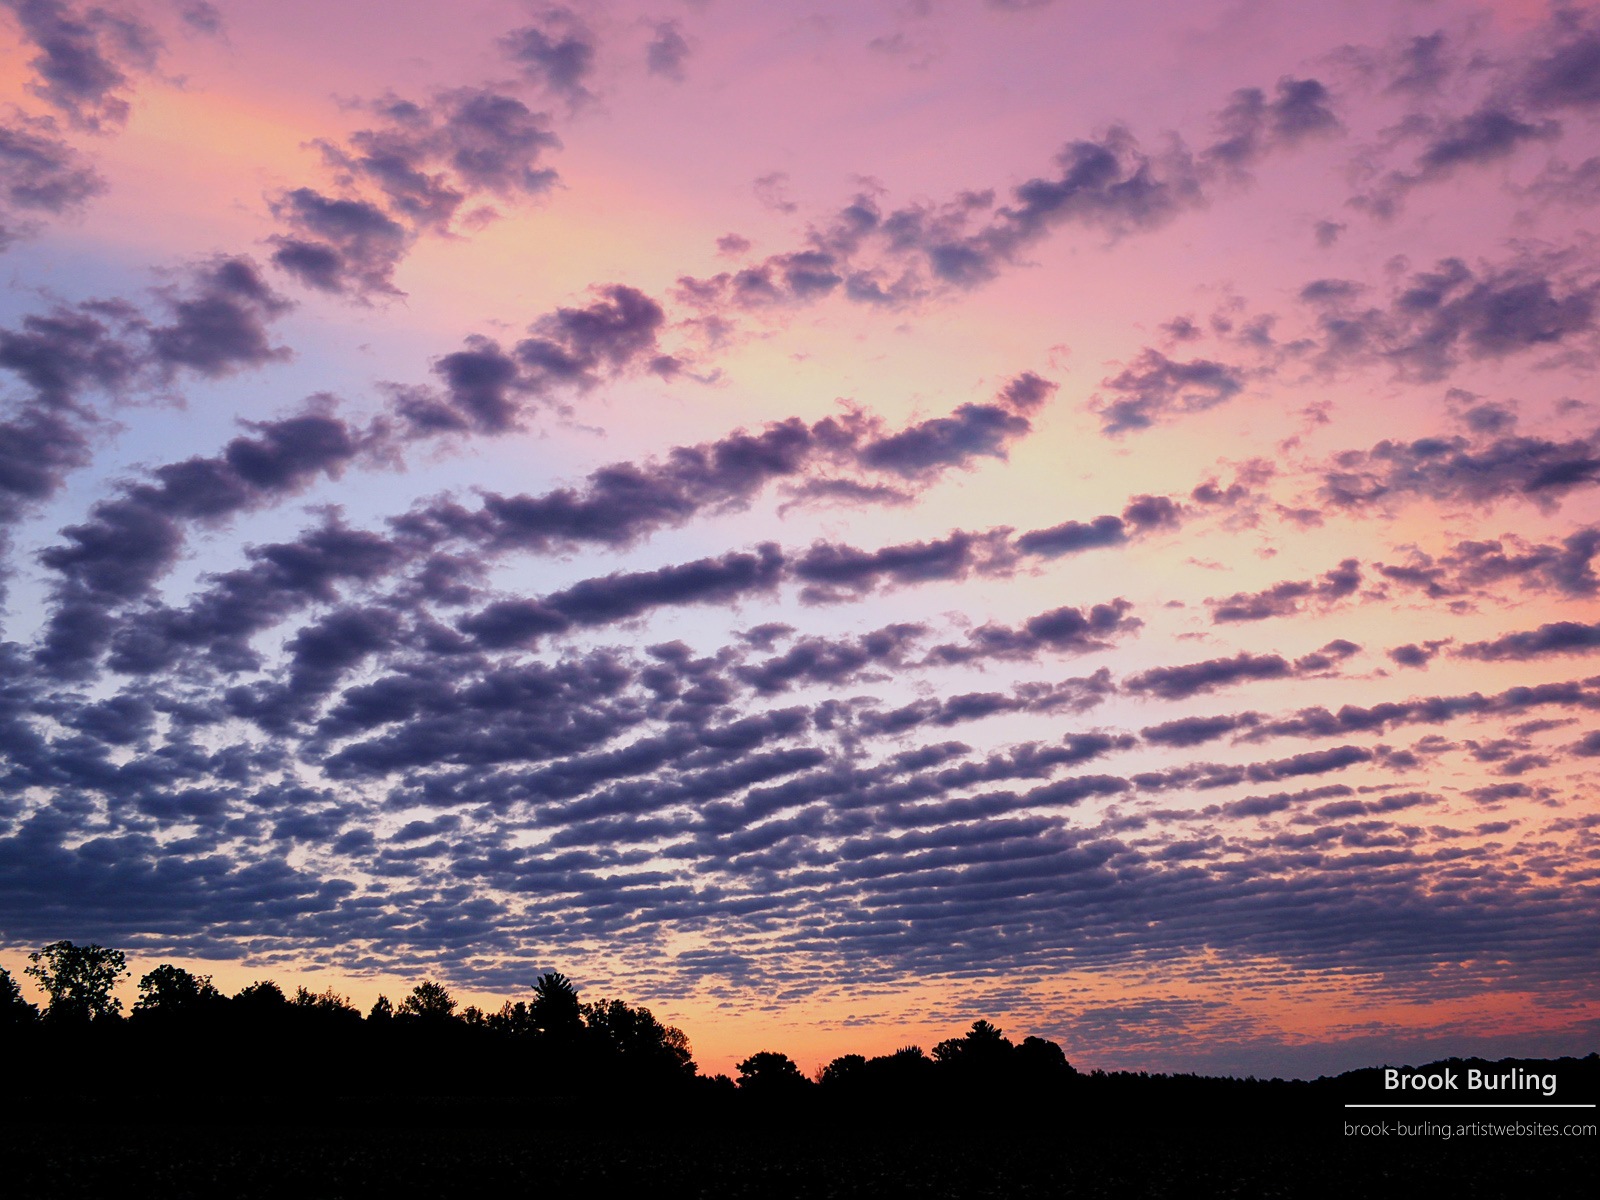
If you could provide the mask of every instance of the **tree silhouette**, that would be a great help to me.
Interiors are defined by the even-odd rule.
[[[877,1121],[892,1119],[916,1120],[925,1116],[928,1106],[936,1103],[940,1093],[938,1076],[941,1070],[918,1046],[908,1045],[890,1054],[868,1058],[858,1054],[847,1054],[834,1059],[823,1068],[818,1079],[824,1096],[845,1109]]]
[[[559,972],[552,971],[539,977],[534,986],[534,997],[529,1006],[529,1021],[538,1033],[553,1042],[564,1043],[574,1042],[581,1036],[583,1029],[581,1006],[577,990],[570,980]]]
[[[362,1015],[349,998],[329,988],[320,993],[314,993],[301,985],[289,1007],[298,1025],[330,1035],[359,1026]]]
[[[233,1005],[237,1011],[251,1019],[265,1019],[279,1016],[290,1008],[290,1004],[279,985],[272,980],[259,980],[239,990],[233,998]]]
[[[316,1009],[322,1011],[359,1013],[348,997],[336,992],[330,987],[319,993],[314,993],[303,985],[298,987],[293,1002],[296,1007]]]
[[[1015,1049],[1010,1040],[1004,1037],[1001,1030],[986,1020],[978,1019],[963,1037],[943,1040],[934,1047],[933,1057],[940,1066],[964,1074],[977,1074],[992,1076],[1010,1064]]]
[[[0,1026],[29,1025],[39,1018],[38,1008],[23,998],[19,986],[8,970],[0,966]]]
[[[430,980],[417,985],[409,996],[404,998],[395,1015],[436,1023],[441,1023],[450,1020],[456,1007],[456,1002],[442,984]]]
[[[487,1018],[488,1027],[498,1033],[516,1038],[531,1037],[536,1033],[532,1013],[529,1003],[522,1001],[506,1001],[498,1011]]]
[[[134,1014],[159,1014],[164,1017],[192,1016],[223,1001],[222,993],[212,984],[211,976],[196,976],[184,969],[163,963],[139,979],[138,986],[140,997],[133,1009]]]
[[[810,1087],[810,1082],[791,1059],[785,1053],[762,1051],[752,1055],[737,1065],[740,1089],[756,1096],[773,1097],[796,1096]]]
[[[1078,1074],[1068,1061],[1062,1048],[1053,1041],[1030,1035],[1019,1044],[1016,1051],[1016,1058],[1020,1068],[1030,1079],[1044,1082],[1074,1077]]]
[[[599,1051],[610,1056],[617,1064],[633,1074],[663,1077],[695,1074],[695,1069],[686,1035],[679,1029],[661,1024],[647,1008],[630,1006],[620,1000],[581,1005],[581,1012],[585,1027]]]
[[[831,1113],[864,1127],[922,1133],[960,1119],[1015,1123],[1092,1115],[1107,1106],[1138,1105],[1141,1112],[1194,1114],[1250,1102],[1261,1113],[1276,1113],[1298,1085],[1127,1073],[1078,1075],[1055,1042],[1032,1035],[1014,1044],[990,1021],[977,1019],[963,1035],[937,1043],[932,1058],[914,1045],[877,1058],[845,1053],[817,1072],[815,1086],[786,1054],[763,1049],[738,1064],[739,1081],[698,1075],[685,1034],[657,1020],[649,1009],[612,998],[584,1004],[571,980],[554,970],[540,976],[529,997],[487,1014],[472,1006],[461,1012],[443,984],[426,979],[397,1006],[380,996],[366,1021],[342,994],[298,987],[290,997],[273,981],[258,981],[227,1000],[207,978],[165,962],[140,977],[131,1019],[120,1022],[111,989],[127,971],[120,951],[57,941],[34,954],[29,972],[51,997],[47,1023],[22,996],[17,980],[0,967],[0,1059],[47,1096],[90,1095],[109,1060],[138,1084],[148,1104],[213,1106],[218,1099],[279,1105],[303,1094],[307,1079],[331,1079],[365,1097],[536,1097],[551,1116],[612,1110],[619,1103],[667,1117],[733,1119],[742,1111],[768,1123],[804,1122]],[[208,1062],[224,1060],[241,1068],[199,1093],[192,1081]],[[1600,1077],[1600,1058],[1591,1055],[1589,1071]]]
[[[858,1086],[866,1076],[868,1061],[862,1054],[846,1054],[831,1061],[823,1068],[818,1081],[824,1088],[837,1089]]]
[[[24,972],[36,979],[49,998],[46,1016],[53,1021],[85,1022],[115,1017],[121,1013],[121,1002],[111,994],[121,976],[127,973],[124,953],[92,944],[81,946],[64,940],[52,943],[29,955],[31,965]]]

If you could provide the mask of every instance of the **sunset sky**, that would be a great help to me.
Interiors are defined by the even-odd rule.
[[[803,1065],[953,1036],[977,1018],[1058,1040],[1076,1066],[1298,1075],[1455,1054],[1586,1054],[1600,1042],[1600,403],[1600,20],[1589,6],[1390,0],[906,0],[573,2],[0,0],[0,966],[56,938],[121,947],[137,975],[172,960],[233,989],[261,977],[372,1000],[431,977],[492,1008],[550,968],[684,1027],[706,1072],[773,1048]]]

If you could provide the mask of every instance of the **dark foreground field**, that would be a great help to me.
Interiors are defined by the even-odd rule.
[[[1346,1138],[1341,1111],[1274,1130],[1217,1120],[1211,1130],[1074,1123],[1025,1131],[952,1123],[935,1131],[901,1131],[873,1122],[761,1126],[746,1120],[669,1129],[639,1125],[640,1115],[598,1109],[589,1121],[520,1124],[499,1111],[490,1127],[470,1124],[459,1111],[438,1120],[348,1123],[200,1120],[12,1119],[0,1134],[9,1194],[21,1197],[131,1196],[316,1198],[502,1196],[783,1197],[1336,1197],[1561,1198],[1593,1195],[1598,1138],[1402,1137]]]

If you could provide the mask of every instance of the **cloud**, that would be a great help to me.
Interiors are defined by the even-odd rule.
[[[1220,138],[1201,154],[1202,161],[1238,174],[1274,149],[1294,146],[1308,138],[1340,132],[1343,128],[1332,108],[1332,96],[1319,80],[1285,77],[1277,82],[1274,99],[1269,100],[1260,88],[1245,88],[1235,91],[1216,119]]]
[[[785,692],[797,685],[838,684],[856,680],[864,670],[907,667],[909,653],[926,632],[924,625],[897,623],[853,638],[837,639],[812,636],[798,638],[782,653],[759,662],[734,668],[734,676],[763,695]]]
[[[757,310],[787,305],[807,304],[825,297],[848,283],[843,272],[847,267],[841,258],[828,251],[809,249],[770,256],[761,263],[732,273],[724,272],[707,279],[679,278],[677,290],[678,298],[699,308],[713,308],[726,304],[742,310]],[[860,280],[850,280],[845,293],[853,298],[860,298],[854,290]]]
[[[290,304],[267,285],[252,261],[237,257],[221,257],[193,271],[188,290],[169,291],[167,299],[173,317],[169,324],[152,326],[148,334],[153,357],[166,372],[186,369],[208,378],[220,378],[240,370],[286,359],[290,351],[270,344],[266,326],[289,310]]]
[[[1464,716],[1517,715],[1534,708],[1551,706],[1591,711],[1600,708],[1600,693],[1595,680],[1516,687],[1488,696],[1475,692],[1461,695],[1415,697],[1401,701],[1388,701],[1366,706],[1347,704],[1334,711],[1322,706],[1306,706],[1289,715],[1275,717],[1253,711],[1204,717],[1185,717],[1142,729],[1141,736],[1155,744],[1187,747],[1231,736],[1238,742],[1257,742],[1280,737],[1324,738],[1383,733],[1403,726],[1444,724]]]
[[[1574,597],[1593,596],[1600,587],[1593,569],[1594,558],[1600,551],[1600,529],[1588,526],[1564,537],[1559,545],[1532,544],[1511,534],[1501,539],[1458,542],[1449,552],[1435,557],[1415,550],[1404,565],[1377,564],[1378,573],[1387,580],[1424,590],[1430,597],[1443,598],[1463,595],[1505,580],[1515,580],[1528,591],[1553,591]]]
[[[1556,13],[1552,26],[1555,35],[1544,52],[1527,64],[1520,81],[1522,98],[1531,106],[1541,110],[1587,109],[1600,104],[1600,29],[1583,24],[1581,10],[1561,10]]]
[[[551,95],[564,100],[575,110],[594,98],[585,83],[593,73],[598,45],[592,32],[573,11],[560,7],[548,7],[539,12],[534,23],[511,32],[498,39],[500,47],[507,57],[521,69],[525,77]]]
[[[0,525],[11,525],[38,503],[55,493],[69,471],[83,466],[90,458],[88,440],[82,425],[69,415],[32,409],[0,421]]]
[[[1418,645],[1413,643],[1395,647],[1387,651],[1386,655],[1400,667],[1424,668],[1438,653],[1437,648],[1431,645]]]
[[[1387,308],[1360,305],[1366,289],[1348,281],[1318,280],[1301,289],[1301,299],[1317,311],[1322,341],[1320,360],[1329,368],[1376,361],[1389,364],[1400,377],[1425,382],[1443,379],[1463,358],[1492,360],[1580,339],[1593,331],[1599,285],[1592,282],[1560,279],[1534,265],[1491,267],[1480,275],[1459,258],[1441,260],[1432,271],[1414,272],[1393,295]]]
[[[890,471],[907,478],[925,478],[945,467],[967,464],[974,457],[1004,458],[1007,443],[1031,431],[1032,425],[1025,414],[1039,408],[1057,389],[1057,385],[1029,372],[1010,381],[992,404],[963,404],[949,417],[929,419],[890,435],[875,438],[862,445],[856,457],[863,467]]]
[[[352,134],[345,145],[320,142],[326,161],[349,179],[375,186],[392,218],[406,222],[414,232],[445,232],[467,198],[485,193],[512,201],[543,193],[553,185],[557,174],[539,162],[546,151],[561,146],[542,114],[536,114],[518,99],[483,88],[457,88],[438,93],[430,106],[392,97],[372,106],[385,124]]]
[[[1006,713],[1028,711],[1028,701],[1020,695],[995,692],[972,692],[936,699],[931,698],[910,703],[888,711],[867,707],[856,713],[856,727],[869,736],[902,734],[922,726],[947,727]]]
[[[1205,601],[1211,609],[1213,623],[1247,622],[1297,614],[1302,601],[1312,599],[1328,603],[1354,595],[1361,583],[1361,572],[1357,559],[1346,559],[1336,568],[1325,573],[1316,581],[1284,581],[1257,593],[1238,593],[1223,599]]]
[[[691,53],[691,46],[684,36],[679,22],[672,20],[657,22],[653,27],[651,40],[646,48],[646,64],[650,74],[659,75],[676,82],[682,82],[685,77],[685,65]]]
[[[352,698],[364,701],[363,707],[335,706],[325,720],[336,729],[369,735],[342,745],[321,762],[333,779],[379,778],[412,768],[428,768],[429,774],[415,779],[421,795],[398,795],[402,807],[418,802],[439,806],[487,802],[501,810],[526,796],[545,796],[540,774],[514,779],[486,778],[483,769],[501,764],[567,761],[554,775],[577,796],[607,779],[653,771],[681,756],[695,754],[724,736],[730,746],[749,746],[772,734],[787,718],[775,713],[732,726],[712,725],[691,738],[647,739],[635,746],[593,761],[581,757],[644,723],[648,715],[628,692],[636,674],[612,651],[597,651],[548,663],[456,664],[452,669],[382,677],[367,687],[410,682],[405,692],[389,685],[383,698],[365,689]],[[448,773],[450,767],[473,768],[459,780]]]
[[[1353,199],[1352,204],[1384,219],[1395,217],[1408,193],[1418,187],[1452,178],[1461,168],[1482,166],[1508,159],[1526,144],[1555,141],[1562,134],[1560,124],[1552,120],[1533,122],[1523,120],[1513,111],[1488,103],[1469,114],[1444,121],[1431,130],[1410,171],[1390,171],[1374,189]]]
[[[1117,691],[1108,669],[1103,668],[1091,675],[1044,684],[1026,683],[1014,686],[1009,693],[996,692],[966,693],[948,697],[923,699],[886,711],[871,704],[857,708],[852,715],[853,727],[868,735],[895,735],[926,725],[945,727],[1002,713],[1082,713],[1096,707]]]
[[[106,183],[81,154],[58,136],[54,122],[46,118],[32,118],[19,113],[0,123],[0,251],[38,231],[38,214],[60,215],[80,209],[91,199],[105,191]]]
[[[1025,553],[1047,556],[1054,556],[1120,544],[1127,540],[1126,524],[1119,516],[1103,515],[1086,523],[1073,520],[1047,529],[1032,531],[1017,538],[1016,547]]]
[[[188,268],[176,283],[157,290],[154,314],[123,300],[98,300],[58,306],[46,313],[25,316],[17,328],[0,328],[0,368],[16,377],[29,391],[0,418],[4,449],[0,455],[0,523],[12,523],[57,491],[67,473],[88,461],[91,433],[102,421],[94,402],[97,397],[118,400],[160,392],[185,375],[216,379],[287,358],[287,348],[272,345],[269,326],[288,311],[288,303],[265,284],[255,264],[243,258],[220,258]]]
[[[167,669],[190,654],[203,653],[217,668],[231,673],[261,669],[263,657],[249,645],[252,636],[272,628],[312,603],[332,603],[338,596],[336,585],[343,582],[375,583],[406,559],[405,549],[378,535],[348,528],[333,514],[295,540],[250,547],[243,552],[248,565],[207,577],[207,586],[180,609],[153,604],[122,615],[112,628],[110,668],[123,673],[148,674]]]
[[[135,15],[96,7],[82,8],[55,0],[4,0],[5,7],[11,10],[24,38],[38,52],[28,63],[34,74],[28,90],[54,107],[74,126],[96,132],[125,122],[131,109],[125,94],[131,85],[130,75],[154,70],[163,45],[155,30]]]
[[[49,314],[24,316],[20,329],[0,329],[0,367],[18,377],[28,388],[37,404],[50,409],[82,409],[90,390],[112,395],[137,386],[148,368],[148,349],[139,344],[139,336],[148,325],[131,305],[118,302],[95,302],[78,306],[56,306]]]
[[[806,603],[834,603],[861,595],[880,586],[965,578],[971,572],[987,573],[1004,570],[1011,561],[1003,530],[980,533],[957,531],[939,540],[895,544],[867,552],[845,544],[817,541],[791,565],[794,576],[805,584],[800,597]]]
[[[1450,74],[1453,67],[1448,36],[1441,30],[1431,34],[1414,36],[1408,39],[1397,54],[1393,73],[1385,89],[1392,92],[1426,95],[1435,94]]]
[[[267,327],[289,310],[289,303],[267,286],[254,263],[244,258],[220,257],[185,270],[180,283],[158,290],[157,301],[167,320],[154,319],[126,301],[90,301],[74,306],[59,306],[48,315],[24,317],[21,331],[0,330],[0,368],[17,373],[45,403],[55,406],[75,405],[86,388],[113,394],[157,387],[185,370],[211,379],[288,358],[287,348],[271,346]]]
[[[1078,653],[1107,648],[1115,636],[1127,634],[1141,627],[1144,622],[1129,616],[1133,606],[1127,601],[1119,598],[1111,603],[1095,605],[1087,611],[1070,607],[1060,607],[1029,618],[1018,629],[990,622],[972,630],[964,643],[946,643],[929,649],[926,661],[931,663],[954,664],[989,659],[1033,660],[1043,652]]]
[[[886,218],[884,224],[901,250],[920,249],[935,279],[967,288],[992,278],[1003,264],[1058,225],[1070,223],[1102,229],[1114,235],[1158,227],[1200,201],[1200,188],[1188,156],[1175,148],[1152,157],[1140,149],[1136,139],[1126,129],[1115,128],[1102,138],[1070,141],[1057,156],[1058,174],[1031,179],[1013,189],[1013,203],[997,208],[987,226],[968,234],[955,229],[947,234],[921,209],[902,209]]]
[[[1260,784],[1327,773],[1373,761],[1375,757],[1373,750],[1351,745],[1306,752],[1281,759],[1235,766],[1205,763],[1134,775],[1130,781],[1142,791],[1159,792],[1176,788],[1206,790],[1232,786],[1242,783]]]
[[[936,293],[977,288],[1018,262],[1025,251],[1061,226],[1093,230],[1118,238],[1154,230],[1208,202],[1207,186],[1220,162],[1235,172],[1269,153],[1341,128],[1326,88],[1319,81],[1283,78],[1270,102],[1257,88],[1238,91],[1223,116],[1224,139],[1196,158],[1174,134],[1157,150],[1146,150],[1128,128],[1116,124],[1103,133],[1066,142],[1050,170],[1013,187],[1003,204],[991,188],[966,189],[940,202],[906,204],[885,212],[875,196],[862,192],[828,221],[809,230],[806,247],[769,256],[758,264],[704,278],[680,276],[676,297],[702,310],[766,308],[807,304],[838,292],[853,302],[879,307],[905,307]],[[757,191],[767,205],[785,213],[798,210],[782,189],[788,176],[775,171],[757,180]]]
[[[464,348],[438,358],[433,369],[446,387],[443,396],[428,388],[397,388],[395,410],[418,437],[465,431],[495,434],[518,428],[523,413],[565,389],[581,391],[641,366],[660,374],[674,373],[676,361],[659,353],[656,339],[666,317],[659,303],[636,288],[619,284],[594,288],[595,300],[582,307],[562,306],[536,320],[528,329],[530,335],[506,351],[496,340],[479,335],[468,336]]]
[[[411,236],[404,227],[373,204],[361,200],[333,198],[306,186],[287,192],[272,204],[273,213],[291,232],[286,235],[274,235],[272,262],[307,286],[330,293],[365,296],[401,294],[392,282],[394,272],[410,246]]]
[[[1119,516],[1103,515],[1086,522],[1071,520],[1046,529],[1031,531],[1018,536],[1015,542],[1016,550],[1024,554],[1052,557],[1122,544],[1138,533],[1176,527],[1181,521],[1182,509],[1169,498],[1144,495],[1134,498]]]
[[[1279,655],[1257,655],[1242,651],[1230,658],[1221,658],[1177,666],[1153,668],[1130,677],[1123,682],[1126,689],[1138,693],[1148,693],[1161,699],[1179,700],[1244,681],[1289,678],[1294,672],[1289,662]]]
[[[1600,474],[1600,451],[1588,437],[1557,442],[1542,437],[1515,435],[1476,442],[1460,437],[1430,437],[1408,442],[1382,441],[1367,451],[1354,451],[1339,457],[1336,468],[1324,474],[1321,495],[1339,508],[1358,509],[1395,497],[1487,504],[1504,498],[1521,497],[1546,507],[1568,492],[1592,484]]]
[[[1600,624],[1561,621],[1543,624],[1534,630],[1512,632],[1490,640],[1464,644],[1453,652],[1459,657],[1488,661],[1523,661],[1551,655],[1585,653],[1600,647]]]
[[[359,106],[379,121],[340,140],[321,137],[314,142],[331,177],[326,184],[285,189],[268,202],[283,231],[273,236],[273,262],[305,286],[367,302],[376,297],[401,295],[393,280],[396,271],[420,237],[459,237],[461,230],[479,228],[501,214],[484,201],[523,203],[548,191],[559,178],[544,157],[561,145],[545,114],[532,111],[522,100],[491,87],[467,86],[439,90],[423,103],[392,94]]]
[[[399,632],[399,617],[385,608],[345,606],[298,630],[285,644],[288,676],[283,684],[231,689],[226,698],[231,714],[253,721],[259,728],[272,733],[287,734],[294,723],[312,718],[319,703],[335,690],[342,677],[365,661],[394,646]]]
[[[895,435],[877,440],[863,449],[862,458],[865,465],[912,477],[978,456],[1003,457],[1003,445],[1011,437],[1028,429],[1028,421],[996,406],[984,405],[962,405],[950,418],[937,418]]]
[[[660,304],[637,289],[618,284],[601,288],[596,302],[581,308],[561,307],[538,320],[531,329],[535,336],[519,343],[514,350],[518,361],[536,379],[590,386],[597,381],[596,368],[621,369],[648,354],[656,367],[656,336],[665,318]]]
[[[1421,178],[1428,181],[1444,177],[1457,166],[1497,161],[1507,157],[1520,145],[1531,140],[1550,140],[1559,135],[1559,126],[1551,122],[1533,124],[1519,120],[1513,113],[1485,106],[1451,122],[1440,131],[1418,156],[1417,163]]]
[[[706,278],[680,277],[677,297],[701,309],[756,309],[807,304],[837,292],[853,302],[898,308],[940,291],[972,289],[987,282],[1057,227],[1074,226],[1120,236],[1156,229],[1205,200],[1192,158],[1176,141],[1159,152],[1145,152],[1128,129],[1116,127],[1100,137],[1071,141],[1057,154],[1054,170],[1012,188],[1010,203],[997,205],[993,190],[965,191],[940,204],[909,204],[885,213],[872,195],[858,195],[825,226],[811,229],[806,248],[774,254],[756,265]],[[769,201],[793,212],[793,204],[781,196],[782,172],[757,181]]]
[[[205,35],[219,37],[224,34],[224,24],[220,11],[208,0],[181,0],[178,6],[180,19],[195,32]]]
[[[1376,762],[1377,752],[1341,745],[1229,768],[1199,763],[1138,782],[1108,774],[1050,776],[1133,745],[1128,736],[1094,731],[975,756],[959,745],[920,746],[878,769],[850,771],[820,747],[792,742],[815,727],[802,709],[705,726],[686,714],[659,735],[636,736],[642,724],[711,682],[719,667],[661,646],[656,677],[607,651],[542,664],[423,659],[343,688],[317,723],[327,736],[364,735],[319,759],[333,781],[401,776],[393,801],[451,806],[443,821],[410,819],[391,846],[417,848],[412,858],[362,851],[360,816],[261,789],[272,837],[300,839],[312,851],[338,843],[367,867],[426,887],[430,860],[449,862],[455,879],[522,894],[546,920],[647,924],[663,919],[725,920],[756,902],[743,873],[798,868],[829,837],[827,895],[781,892],[793,904],[849,905],[885,921],[935,902],[958,929],[974,928],[1026,905],[1028,953],[1045,953],[1069,934],[1044,915],[1083,888],[1092,896],[1104,865],[1120,855],[1118,903],[1150,904],[1172,883],[1161,864],[1186,862],[1196,869],[1178,895],[1137,911],[1173,921],[1226,878],[1218,861],[1229,845],[1200,838],[1137,848],[1109,840],[1103,828],[1072,835],[1047,820],[1011,816],[1126,796],[1133,787],[1215,789],[1242,782],[1306,778]],[[228,711],[286,735],[312,718],[301,703],[386,644],[394,627],[372,608],[341,607],[288,638],[283,684],[230,691]],[[886,734],[1066,702],[1069,712],[1106,694],[1103,681],[1079,680],[1054,693],[977,693],[919,705],[911,720],[864,708],[854,728]],[[1322,812],[1314,836],[1324,855],[1370,851],[1396,836],[1381,824],[1386,813],[1430,801],[1400,795],[1361,803],[1359,813]],[[543,847],[511,849],[464,834],[467,806],[486,804],[501,813],[537,803],[539,827],[555,832]],[[613,875],[626,848],[666,844],[669,860],[718,872],[726,890],[715,895],[684,886],[672,871]],[[216,822],[229,804],[196,788],[170,788],[140,797],[161,820]],[[359,938],[385,921],[334,900],[306,929],[331,938]],[[149,726],[135,704],[78,722],[123,739]],[[1257,805],[1262,820],[1339,791],[1312,788],[1282,808],[1268,796]],[[1045,780],[1031,789],[970,792],[973,787],[1015,778]],[[1033,631],[1048,636],[1079,623],[1047,612]],[[840,942],[842,954],[865,953],[877,944],[866,934]],[[897,660],[908,642],[887,630],[883,659]],[[937,954],[937,942],[913,941],[893,953]],[[660,691],[662,707],[641,708],[636,687]],[[1116,954],[1109,940],[1089,957]],[[115,851],[133,863],[131,842]]]
[[[716,602],[727,603],[752,592],[771,591],[780,577],[785,560],[775,545],[765,544],[752,554],[739,552],[646,572],[620,573],[584,581],[539,600],[510,600],[497,602],[459,621],[461,630],[489,649],[528,644],[542,635],[563,632],[571,627],[600,625],[634,617],[658,606]]]
[[[53,611],[46,626],[42,659],[54,672],[78,672],[102,650],[111,633],[109,610],[142,597],[155,581],[175,564],[188,524],[214,524],[240,512],[267,505],[323,476],[335,477],[361,451],[361,437],[340,420],[314,410],[282,421],[253,423],[250,434],[236,438],[215,458],[195,458],[158,468],[149,481],[125,485],[117,496],[94,504],[87,521],[61,530],[65,540],[40,552],[40,561],[57,575]]]
[[[583,488],[562,488],[538,496],[486,494],[481,512],[473,518],[438,509],[428,519],[452,523],[468,521],[481,529],[480,540],[492,546],[513,547],[540,552],[583,543],[624,546],[656,530],[686,521],[701,511],[734,508],[774,480],[798,474],[834,427],[815,428],[792,418],[752,434],[740,431],[713,442],[674,448],[663,460],[644,464],[615,463],[591,473]]]
[[[37,897],[41,906],[15,926],[19,939],[37,941],[47,939],[65,911],[107,941],[126,944],[143,929],[162,926],[193,945],[217,944],[209,939],[257,926],[265,906],[276,908],[289,920],[326,920],[342,926],[343,919],[335,915],[342,900],[357,889],[350,881],[297,870],[278,857],[241,862],[224,853],[187,861],[163,852],[154,837],[134,833],[101,835],[73,845],[79,831],[58,816],[43,812],[26,820],[11,837],[0,838],[0,888],[9,894],[26,893]]]
[[[1154,744],[1177,747],[1187,747],[1202,744],[1230,734],[1254,727],[1262,720],[1258,713],[1245,713],[1204,717],[1186,717],[1143,728],[1140,733],[1145,740]]]
[[[1232,400],[1244,388],[1245,376],[1241,369],[1203,358],[1179,363],[1152,349],[1143,349],[1134,363],[1115,376],[1102,381],[1104,392],[1097,394],[1093,407],[1102,420],[1102,433],[1112,436],[1152,426],[1169,415],[1201,412]]]
[[[323,561],[326,538],[344,539],[352,570],[328,576],[370,581],[411,567],[410,581],[401,585],[416,599],[465,604],[477,597],[475,577],[485,557],[517,550],[549,553],[584,544],[622,546],[702,512],[740,505],[773,479],[796,475],[812,463],[854,462],[873,425],[855,415],[805,425],[792,419],[753,435],[739,431],[713,443],[674,448],[661,463],[611,465],[592,474],[586,490],[562,489],[536,497],[487,495],[475,513],[451,501],[427,505],[394,520],[394,536],[362,534],[335,526],[315,528],[302,541],[265,548],[269,559],[241,572],[223,574],[186,609],[113,619],[109,611],[165,571],[183,538],[169,517],[141,517],[153,540],[141,585],[110,598],[73,604],[58,617],[64,628],[93,616],[94,629],[72,627],[82,639],[80,662],[109,641],[117,670],[150,671],[214,637],[206,652],[218,664],[253,664],[246,640],[325,593],[275,565]],[[238,442],[224,456],[232,465],[223,470],[212,460],[192,460],[158,469],[155,476],[210,490],[209,510],[189,515],[212,521],[269,501],[231,478],[251,451]],[[489,414],[491,430],[501,426],[495,403],[515,366],[504,354],[484,352],[488,364],[503,363],[506,371],[493,375],[452,362],[443,371],[460,408]],[[396,451],[391,431],[381,418],[362,430],[327,417],[307,418],[305,428],[321,430],[339,444],[336,462],[388,463]],[[582,622],[576,613],[543,607],[541,602],[519,602],[492,615],[522,621],[522,636],[559,632]],[[619,310],[600,305],[599,319],[591,324],[568,312],[566,324],[600,345],[589,356],[603,359]],[[1006,403],[1028,409],[1048,391],[1036,377],[1023,375],[1003,388]],[[1003,552],[1005,536],[1003,530],[980,537],[992,555]],[[294,478],[269,498],[292,494],[301,480]],[[904,564],[887,573],[890,579],[908,578]],[[870,573],[855,589],[874,587],[877,575]],[[468,550],[471,561],[449,552],[450,545]],[[641,354],[651,347],[638,339],[630,352]]]

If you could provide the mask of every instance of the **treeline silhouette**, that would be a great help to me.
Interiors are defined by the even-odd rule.
[[[0,1050],[10,1068],[12,1105],[55,1101],[125,1103],[130,1089],[161,1112],[292,1111],[308,1118],[482,1122],[523,1117],[532,1108],[551,1121],[631,1108],[654,1119],[831,1120],[929,1128],[943,1124],[1059,1122],[1069,1118],[1075,1128],[1133,1117],[1195,1125],[1251,1119],[1271,1125],[1331,1111],[1344,1101],[1379,1099],[1376,1067],[1311,1081],[1075,1070],[1057,1043],[1031,1035],[1016,1043],[983,1018],[927,1052],[912,1044],[886,1055],[843,1054],[809,1076],[783,1052],[761,1049],[737,1064],[738,1079],[699,1073],[684,1032],[659,1022],[648,1009],[615,998],[586,1002],[559,971],[538,976],[527,996],[490,1011],[458,1004],[440,982],[425,980],[395,1004],[382,995],[365,1015],[335,991],[285,990],[265,979],[226,996],[206,977],[163,963],[137,980],[139,998],[125,1016],[112,990],[128,972],[120,951],[57,941],[35,953],[26,971],[47,995],[43,1010],[25,1000],[15,978],[0,967]],[[1600,1079],[1600,1060],[1594,1056],[1559,1060],[1563,1092],[1592,1096]],[[1552,1063],[1450,1059],[1447,1066],[1542,1070]]]
[[[613,998],[584,1003],[570,980],[556,971],[540,976],[525,999],[507,1002],[495,1012],[459,1005],[442,983],[426,980],[396,1003],[382,995],[365,1015],[342,994],[299,987],[291,995],[272,980],[260,980],[227,997],[207,977],[164,963],[137,980],[139,998],[125,1016],[112,990],[128,970],[120,951],[59,941],[30,956],[29,973],[47,996],[43,1010],[25,1000],[15,979],[0,967],[0,1036],[10,1063],[35,1068],[13,1072],[35,1093],[86,1095],[133,1077],[142,1093],[166,1096],[193,1094],[201,1077],[210,1096],[244,1092],[254,1096],[335,1095],[542,1097],[603,1093],[659,1096],[701,1083],[683,1031],[661,1024],[648,1010]]]

